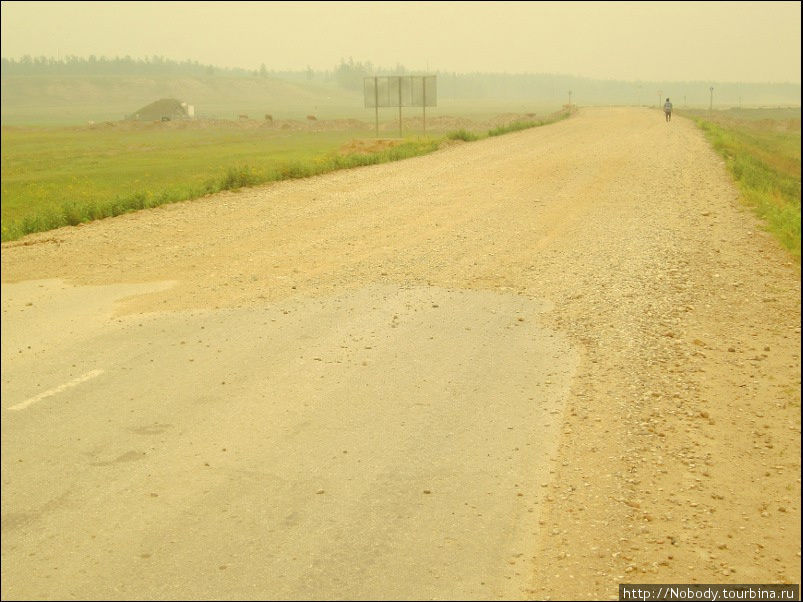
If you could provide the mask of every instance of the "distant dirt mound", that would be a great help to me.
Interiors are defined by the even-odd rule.
[[[275,126],[284,129],[307,131],[336,131],[367,130],[371,128],[368,123],[355,119],[340,119],[326,120],[318,119],[306,121],[286,120],[275,121]]]
[[[446,132],[461,129],[475,129],[477,124],[473,121],[469,119],[449,116],[438,116],[426,118],[426,130],[429,132]],[[402,127],[404,131],[415,130],[420,131],[424,129],[424,121],[422,115],[402,119]],[[391,120],[379,124],[380,131],[398,131],[398,120]]]
[[[134,112],[129,119],[140,121],[156,121],[180,119],[187,119],[188,115],[185,106],[178,100],[170,98],[164,98],[156,101]]]
[[[355,119],[337,119],[333,120],[318,121],[318,125],[323,126],[323,128],[332,131],[364,130],[372,129],[370,125],[362,121]]]
[[[375,124],[351,118],[341,119],[320,119],[314,120],[278,119],[273,120],[196,118],[178,117],[165,121],[160,118],[171,110],[185,111],[180,102],[173,99],[163,99],[145,107],[138,112],[139,118],[113,122],[94,122],[75,129],[100,129],[117,128],[125,130],[138,129],[178,129],[281,130],[287,132],[340,132],[355,131],[366,132],[374,130]],[[538,119],[534,113],[502,113],[489,118],[477,120],[446,115],[428,116],[425,123],[421,114],[404,118],[402,122],[403,133],[421,133],[425,127],[428,134],[443,134],[463,129],[478,133],[483,133],[491,129],[521,121],[532,121]],[[379,123],[379,131],[394,134],[398,132],[398,120],[390,119]],[[542,119],[550,117],[545,115]]]
[[[537,119],[536,113],[503,113],[486,119],[474,120],[468,118],[443,115],[427,117],[425,124],[422,114],[402,119],[402,127],[404,131],[422,131],[426,124],[426,132],[446,133],[463,129],[474,132],[484,132],[491,129],[521,121],[533,121]],[[398,131],[398,121],[391,120],[380,124],[380,131]]]

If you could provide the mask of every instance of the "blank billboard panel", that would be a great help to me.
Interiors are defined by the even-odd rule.
[[[437,106],[436,76],[379,76],[364,78],[364,100],[366,108],[387,107],[412,107]]]

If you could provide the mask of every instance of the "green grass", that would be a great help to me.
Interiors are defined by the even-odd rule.
[[[516,121],[507,125],[497,127],[490,130],[489,129],[488,136],[492,137],[539,126],[545,123],[542,121]]]
[[[216,127],[183,129],[156,124],[143,127],[53,128],[2,127],[2,242],[15,240],[25,235],[199,197],[223,190],[232,190],[278,180],[309,177],[331,171],[398,160],[432,152],[438,149],[445,137],[410,137],[395,146],[376,152],[341,155],[337,150],[355,137],[355,132],[293,132],[264,128]],[[475,140],[481,137],[464,130],[445,136],[451,139]],[[507,132],[535,126],[547,122],[517,122]]]
[[[339,156],[336,149],[353,138],[354,132],[318,133],[297,132],[285,133],[225,128],[221,129],[178,130],[153,128],[147,131],[5,128],[2,132],[2,241],[14,240],[28,234],[193,198],[224,190],[231,190],[277,180],[306,177],[338,169],[395,160],[433,151],[439,146],[436,139],[410,139],[395,147],[378,153]]]
[[[801,251],[801,143],[800,110],[779,109],[776,113],[768,109],[744,109],[709,113],[705,111],[684,112],[694,119],[714,148],[723,157],[741,192],[744,200],[765,223],[767,228],[799,262]]]
[[[481,135],[468,131],[462,128],[461,129],[450,133],[447,136],[448,139],[453,140],[461,140],[467,142],[475,141],[481,138]]]

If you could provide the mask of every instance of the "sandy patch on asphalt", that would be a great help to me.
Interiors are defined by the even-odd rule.
[[[35,354],[49,347],[89,336],[105,326],[119,308],[118,301],[139,295],[166,290],[174,286],[174,282],[160,282],[90,286],[76,286],[59,279],[25,281],[14,284],[4,284],[2,288],[2,353],[4,365],[14,359],[16,354]]]

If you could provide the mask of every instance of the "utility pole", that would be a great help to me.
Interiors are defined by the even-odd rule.
[[[658,108],[660,108],[662,103],[661,104],[662,94],[663,94],[662,90],[659,90],[658,93]]]
[[[422,78],[422,89],[423,103],[422,101],[423,109],[423,128],[424,136],[426,136],[426,106],[427,102],[426,83],[427,78],[426,75]],[[428,62],[427,65],[428,68]],[[411,84],[412,87],[412,81]]]
[[[710,88],[710,99],[709,112],[712,112],[713,106],[713,91],[714,89],[712,85]]]
[[[568,102],[570,110],[572,105],[571,97],[572,95],[572,91],[570,90],[568,91],[569,103]]]

